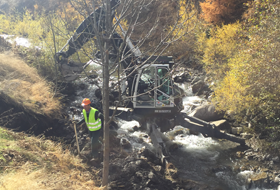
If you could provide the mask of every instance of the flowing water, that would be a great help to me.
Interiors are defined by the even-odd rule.
[[[240,162],[234,158],[235,152],[243,149],[236,143],[227,141],[215,140],[209,137],[205,138],[202,134],[194,135],[189,133],[189,130],[177,125],[173,130],[170,131],[164,134],[175,142],[179,144],[179,148],[171,153],[172,154],[168,161],[174,164],[177,169],[178,167],[178,173],[181,179],[188,179],[196,181],[202,184],[208,185],[212,187],[218,187],[224,190],[265,190],[264,188],[256,187],[247,183],[247,179],[254,172],[250,171],[245,171],[239,172],[234,170],[242,166]],[[137,151],[144,147],[154,150],[150,139],[146,133],[141,131],[135,131],[135,127],[139,127],[139,123],[136,121],[130,121],[118,120],[119,129],[117,131],[120,139],[125,139],[131,143],[132,147],[132,151]]]
[[[200,134],[196,135],[190,134],[189,130],[180,126],[176,126],[172,129],[164,134],[175,143],[179,144],[179,148],[172,152],[171,158],[167,159],[179,169],[178,173],[181,179],[188,179],[200,182],[200,183],[226,190],[264,190],[264,188],[254,187],[254,184],[249,185],[248,178],[254,172],[250,171],[244,171],[240,172],[234,170],[241,167],[242,163],[236,160],[235,153],[239,150],[244,152],[244,148],[240,147],[239,144],[224,140],[218,140],[207,137],[207,138]],[[138,121],[126,121],[118,119],[119,128],[117,131],[120,138],[124,138],[132,144],[132,151],[137,151],[144,147],[153,149],[149,136],[144,131],[135,131],[135,127],[140,127]],[[183,100],[184,108],[184,112],[190,112],[192,107],[201,105],[205,100],[192,95],[190,88],[187,86],[180,86],[186,90],[186,96]]]

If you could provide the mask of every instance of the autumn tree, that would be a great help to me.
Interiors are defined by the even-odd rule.
[[[247,2],[245,1],[247,0],[206,0],[205,2],[201,2],[200,4],[201,8],[202,11],[201,16],[206,22],[216,25],[232,23],[241,18],[243,11],[244,13],[244,8],[243,3]]]
[[[269,130],[274,139],[279,139],[279,120],[280,122],[279,103],[280,91],[279,80],[280,71],[279,62],[280,56],[279,49],[279,17],[277,11],[279,7],[279,1],[254,1],[254,14],[248,15],[246,22],[226,25],[219,27],[215,27],[211,32],[211,38],[204,37],[204,51],[203,62],[206,70],[212,78],[213,83],[212,87],[215,92],[213,99],[217,104],[218,108],[222,110],[230,110],[236,113],[236,119],[245,122],[252,122],[257,130],[263,131]]]
[[[180,60],[185,64],[191,64],[195,65],[196,63],[196,42],[197,38],[200,34],[204,32],[202,27],[202,23],[200,19],[198,17],[199,7],[196,6],[196,2],[190,1],[181,0],[177,2],[179,19],[176,28],[170,27],[170,30],[173,30],[172,35],[176,36],[175,41],[177,41],[169,46],[168,50],[176,59]]]
[[[237,23],[234,24],[224,25],[221,27],[218,26],[213,28],[210,32],[211,37],[209,38],[206,37],[206,34],[200,36],[200,38],[205,38],[198,41],[206,41],[201,44],[200,48],[204,51],[203,61],[205,70],[206,70],[213,81],[220,82],[225,77],[227,73],[230,69],[229,60],[237,54],[238,54],[238,45],[240,37],[238,32],[241,28],[241,24]]]

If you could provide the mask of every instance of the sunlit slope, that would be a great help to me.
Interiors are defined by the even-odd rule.
[[[60,109],[60,103],[58,99],[54,97],[54,93],[50,85],[42,78],[38,74],[35,68],[31,68],[24,62],[13,54],[0,54],[0,91],[1,91],[12,98],[24,107],[32,110],[38,113],[46,115],[57,115]]]
[[[16,133],[0,128],[0,190],[36,190],[50,189],[85,190],[100,190],[104,188],[98,188],[95,183],[96,179],[97,171],[91,170],[85,165],[79,157],[73,155],[66,149],[61,146],[63,145],[41,138],[33,137],[29,137],[23,133]]]

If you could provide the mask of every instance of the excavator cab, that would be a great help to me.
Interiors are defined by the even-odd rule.
[[[168,56],[160,56],[153,59],[153,63],[148,63],[139,68],[137,72],[134,76],[131,89],[132,101],[134,110],[144,114],[156,114],[160,113],[173,114],[178,112],[178,108],[176,106],[174,99],[175,95],[175,91],[173,82],[171,78],[170,71],[171,66],[172,68],[173,61],[172,57]]]
[[[172,82],[169,75],[169,65],[159,64],[155,64],[153,65],[147,65],[138,70],[139,74],[135,75],[133,85],[135,85],[133,95],[133,102],[134,108],[146,108],[167,107],[173,107],[174,98],[172,97],[173,93],[173,87]]]

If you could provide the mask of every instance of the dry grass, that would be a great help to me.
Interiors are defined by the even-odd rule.
[[[46,174],[43,169],[38,170],[30,171],[31,165],[27,164],[27,165],[23,167],[19,170],[13,173],[10,173],[1,178],[2,184],[0,184],[0,190],[28,190],[33,189],[56,190],[54,189],[61,190],[65,189],[76,190],[100,190],[104,188],[95,187],[93,180],[88,180],[88,176],[80,175],[80,172],[77,171],[67,175],[60,172],[58,172],[51,174]]]
[[[18,58],[13,54],[0,54],[0,89],[6,94],[13,98],[19,103],[25,107],[31,109],[36,112],[47,115],[57,115],[60,109],[60,104],[59,99],[53,98],[54,94],[50,85],[42,78],[38,74],[35,68],[31,68],[24,62]]]
[[[96,174],[96,171],[89,171],[86,166],[79,157],[72,155],[67,149],[63,149],[62,145],[53,142],[49,140],[41,139],[34,137],[28,137],[21,133],[20,134],[9,131],[1,130],[2,136],[6,136],[5,146],[0,147],[0,190],[18,190],[41,189],[55,189],[59,190],[64,189],[82,190],[86,189],[97,190],[102,190],[103,188],[96,187],[94,182]],[[13,144],[13,148],[11,148],[10,144]]]

